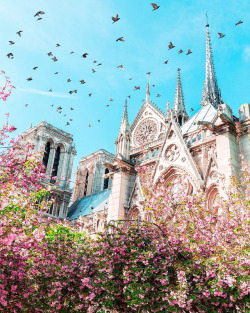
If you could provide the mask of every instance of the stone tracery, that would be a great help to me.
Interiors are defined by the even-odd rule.
[[[157,134],[157,124],[155,120],[151,118],[147,118],[139,124],[135,131],[134,140],[135,145],[138,146],[154,140]]]

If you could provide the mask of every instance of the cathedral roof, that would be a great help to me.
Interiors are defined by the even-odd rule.
[[[206,104],[208,105],[204,106],[194,115],[181,127],[181,131],[183,135],[194,131],[201,127],[202,126],[197,123],[200,121],[204,121],[213,123],[217,116],[217,111],[215,107],[211,104]]]
[[[108,208],[108,198],[111,192],[111,189],[107,189],[102,191],[95,194],[83,197],[71,211],[70,210],[67,217],[70,221],[76,219],[80,216],[85,216],[90,214],[93,212],[101,211],[105,208],[104,207]]]

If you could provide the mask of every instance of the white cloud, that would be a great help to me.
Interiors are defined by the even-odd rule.
[[[50,92],[34,89],[28,89],[22,88],[18,88],[17,91],[26,92],[34,93],[36,94],[48,96],[52,97],[67,98],[76,99],[76,97],[72,97],[71,95],[63,94],[64,93]]]

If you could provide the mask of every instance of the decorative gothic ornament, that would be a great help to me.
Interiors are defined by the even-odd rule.
[[[175,144],[170,145],[166,150],[165,153],[165,159],[170,162],[173,162],[177,160],[180,154],[180,151],[177,145]]]
[[[139,124],[135,131],[134,140],[134,142],[136,146],[140,146],[148,142],[150,142],[154,140],[157,134],[157,124],[155,120],[151,118],[147,118]]]

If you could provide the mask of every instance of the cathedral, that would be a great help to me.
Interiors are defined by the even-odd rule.
[[[177,72],[177,82],[174,105],[172,109],[168,103],[165,113],[150,101],[150,84],[146,88],[146,99],[132,124],[128,124],[127,101],[125,104],[118,135],[115,142],[116,148],[115,155],[105,150],[101,149],[81,159],[75,172],[73,190],[69,188],[68,180],[71,175],[73,160],[76,153],[72,135],[60,130],[44,121],[24,133],[24,140],[34,140],[37,151],[43,146],[45,150],[43,162],[47,169],[47,173],[58,177],[59,187],[54,191],[56,202],[53,208],[46,214],[59,218],[68,218],[72,223],[83,222],[92,233],[102,230],[107,222],[124,218],[137,217],[141,219],[149,219],[143,208],[144,198],[138,174],[135,168],[138,164],[149,167],[155,184],[162,178],[168,183],[175,180],[179,176],[185,175],[187,182],[187,194],[194,193],[199,190],[203,190],[206,194],[207,207],[211,210],[216,210],[218,195],[222,194],[222,187],[219,178],[220,174],[224,175],[226,181],[240,170],[240,150],[250,162],[250,148],[248,130],[250,122],[250,107],[248,103],[242,104],[239,109],[239,118],[234,116],[230,107],[223,101],[215,73],[209,30],[209,25],[206,25],[206,56],[205,79],[199,111],[190,117],[186,113],[179,68]],[[235,124],[238,121],[242,123],[242,133],[238,142]]]

